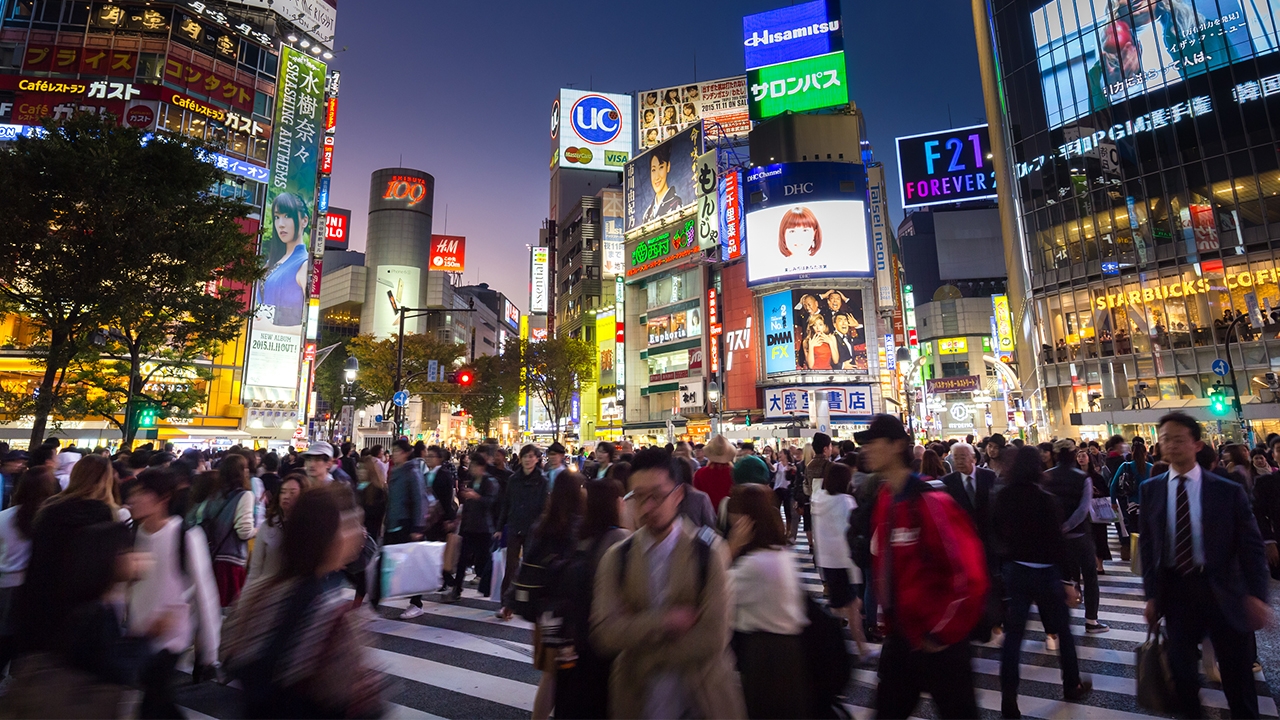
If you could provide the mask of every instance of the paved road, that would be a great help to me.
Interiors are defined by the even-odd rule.
[[[396,619],[405,601],[391,601],[371,623],[374,658],[394,682],[389,698],[395,718],[528,718],[540,674],[531,667],[532,635],[530,624],[517,620],[502,622],[492,616],[496,606],[469,589],[457,605],[426,603],[427,614],[409,622]],[[1134,648],[1145,639],[1140,580],[1129,572],[1126,564],[1112,562],[1101,579],[1102,597],[1100,619],[1113,629],[1104,635],[1084,636],[1083,610],[1072,611],[1082,671],[1093,677],[1095,691],[1081,704],[1063,703],[1056,654],[1045,650],[1043,632],[1037,616],[1032,616],[1022,654],[1021,710],[1026,717],[1100,719],[1150,717],[1134,703]],[[236,718],[236,689],[207,683],[182,688],[179,701],[195,717]],[[987,717],[999,717],[999,646],[975,646],[974,664],[979,706]],[[851,680],[847,701],[856,718],[870,717],[877,679],[874,666],[860,665]],[[795,550],[804,559],[803,580],[810,591],[821,593],[821,584],[804,543]],[[1227,702],[1216,684],[1201,693],[1210,714],[1223,717]],[[1266,678],[1258,674],[1260,708],[1264,716],[1278,715]],[[937,717],[932,702],[925,700],[915,714],[922,718]]]

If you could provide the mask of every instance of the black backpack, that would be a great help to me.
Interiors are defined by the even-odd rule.
[[[811,684],[811,711],[809,716],[815,718],[831,718],[844,717],[839,699],[845,692],[853,667],[853,661],[846,644],[842,623],[825,607],[806,594],[805,602],[809,624],[800,635],[804,656],[809,661],[808,673]]]

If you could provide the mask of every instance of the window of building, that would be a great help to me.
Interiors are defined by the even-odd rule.
[[[967,360],[956,360],[944,358],[941,363],[941,367],[942,377],[952,377],[967,376],[970,374],[969,369],[969,364]]]

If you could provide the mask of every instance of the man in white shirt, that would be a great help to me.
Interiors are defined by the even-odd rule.
[[[152,640],[152,649],[156,654],[141,675],[145,693],[138,714],[143,718],[183,717],[175,703],[171,680],[176,661],[195,640],[197,677],[201,669],[216,667],[221,625],[220,601],[205,534],[197,525],[183,533],[183,519],[169,514],[169,503],[178,481],[169,468],[150,468],[125,486],[127,503],[135,525],[135,551],[149,553],[154,563],[143,577],[128,588],[128,622],[131,635],[146,635],[159,623],[167,630]]]

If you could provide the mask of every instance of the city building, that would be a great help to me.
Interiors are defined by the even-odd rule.
[[[230,177],[215,191],[240,198],[257,210],[246,222],[246,232],[258,234],[268,202],[272,138],[278,135],[278,95],[287,52],[320,74],[317,120],[323,111],[326,86],[321,59],[330,59],[337,9],[334,0],[302,3],[283,0],[270,7],[258,2],[205,3],[152,0],[145,2],[87,2],[68,0],[10,0],[0,3],[0,142],[35,134],[42,119],[66,117],[75,112],[110,113],[128,125],[143,130],[161,129],[226,144],[224,150],[212,158]],[[159,423],[157,438],[183,444],[227,446],[235,442],[287,443],[298,423],[297,372],[272,387],[249,381],[244,371],[250,336],[248,327],[244,336],[224,346],[218,357],[199,361],[213,373],[206,404],[189,420]],[[6,348],[0,383],[21,383],[38,372],[23,350],[33,339],[22,318],[8,316],[0,326],[0,345]],[[107,445],[120,439],[107,422],[88,418],[63,421],[62,432],[79,445]],[[0,438],[16,439],[27,435],[20,427],[0,427]],[[302,349],[297,345],[297,362],[302,363]]]
[[[1212,32],[1175,33],[1169,14],[1121,16],[1085,0],[1014,0],[998,4],[990,21],[999,68],[989,65],[991,54],[979,49],[988,109],[1004,104],[1002,139],[1008,142],[1007,168],[1015,179],[1017,236],[1006,233],[1005,242],[1020,250],[1032,300],[1013,310],[1019,329],[1038,359],[1037,419],[1041,436],[1153,435],[1158,415],[1177,407],[1206,422],[1209,433],[1238,435],[1237,413],[1213,414],[1207,399],[1219,382],[1239,389],[1242,417],[1259,437],[1280,430],[1274,371],[1280,366],[1280,295],[1275,248],[1280,237],[1280,163],[1277,157],[1280,61],[1276,11],[1249,6],[1228,17],[1204,16],[1199,5],[1187,4],[1185,22]]]

